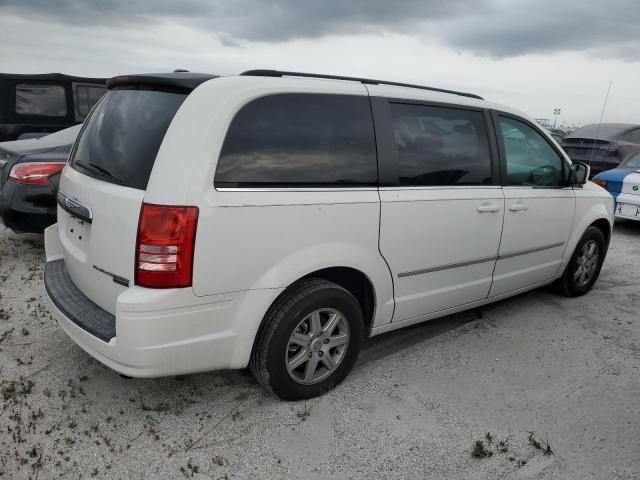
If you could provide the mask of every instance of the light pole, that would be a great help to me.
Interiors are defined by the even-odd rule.
[[[558,117],[561,113],[561,109],[559,108],[555,108],[553,112],[554,116],[555,116],[554,120],[554,124],[553,127],[556,128],[557,119]]]

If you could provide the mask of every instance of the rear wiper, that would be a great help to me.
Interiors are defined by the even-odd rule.
[[[119,178],[113,175],[107,170],[102,167],[87,161],[77,160],[75,164],[100,175],[108,178],[120,184],[124,184],[124,182]]]

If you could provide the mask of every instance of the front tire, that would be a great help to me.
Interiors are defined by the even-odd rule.
[[[605,238],[601,230],[595,227],[591,226],[585,232],[578,243],[574,252],[562,276],[558,282],[558,286],[561,293],[569,297],[575,297],[583,295],[590,291],[598,278],[605,257],[607,247]]]
[[[281,399],[288,400],[299,400],[315,397],[335,387],[345,378],[356,362],[364,337],[364,320],[360,305],[352,294],[338,285],[323,279],[312,278],[299,281],[270,308],[258,333],[249,366],[257,381]]]

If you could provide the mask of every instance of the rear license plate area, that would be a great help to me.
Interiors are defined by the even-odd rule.
[[[71,215],[69,215],[66,224],[66,229],[65,233],[68,239],[77,246],[81,246],[86,244],[89,231],[89,225],[85,221]]]
[[[615,215],[630,218],[640,218],[640,205],[636,205],[621,203],[616,203]]]

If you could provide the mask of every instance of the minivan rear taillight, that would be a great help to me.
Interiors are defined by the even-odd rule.
[[[198,207],[172,206],[155,205],[143,203],[140,214],[136,248],[136,258],[135,281],[136,285],[153,288],[170,288],[187,287],[192,285],[192,273],[194,246],[198,215]]]
[[[47,184],[50,176],[54,175],[62,171],[66,163],[64,162],[53,162],[49,163],[43,162],[25,162],[13,166],[9,174],[8,179],[16,183],[38,185]]]

